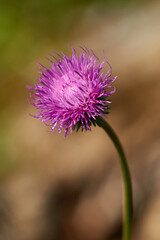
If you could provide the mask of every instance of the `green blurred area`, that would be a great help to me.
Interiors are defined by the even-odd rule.
[[[8,71],[8,66],[12,69],[20,67],[25,65],[30,60],[30,56],[37,50],[38,50],[45,45],[46,41],[50,40],[57,44],[65,42],[74,29],[78,28],[80,22],[83,17],[83,13],[87,8],[94,7],[98,11],[111,11],[111,9],[118,9],[126,6],[131,3],[136,3],[132,0],[116,0],[112,1],[106,0],[67,0],[69,1],[61,0],[39,0],[29,1],[25,0],[19,1],[20,0],[8,1],[8,0],[0,3],[0,39],[1,63],[4,71]]]

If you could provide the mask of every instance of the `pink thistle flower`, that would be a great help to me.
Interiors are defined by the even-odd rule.
[[[112,68],[108,62],[109,68],[110,68],[106,74],[102,72],[105,62],[105,54],[102,63],[91,49],[90,51],[85,47],[80,47],[83,52],[79,51],[79,56],[76,51],[72,46],[72,56],[67,56],[62,52],[62,56],[56,53],[53,53],[58,56],[58,59],[49,54],[55,62],[49,59],[51,65],[50,69],[45,67],[39,63],[41,76],[39,78],[39,83],[35,83],[35,87],[26,86],[30,92],[30,96],[32,100],[31,104],[36,107],[39,111],[33,116],[39,119],[47,125],[51,127],[51,132],[56,130],[59,134],[63,128],[65,137],[68,134],[70,129],[71,133],[74,129],[91,130],[91,125],[96,125],[97,116],[104,116],[109,113],[109,109],[108,104],[112,102],[107,98],[115,92],[115,87],[111,91],[112,83],[117,77],[111,78]]]

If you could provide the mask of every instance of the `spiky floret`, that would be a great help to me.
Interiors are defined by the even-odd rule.
[[[65,137],[70,129],[71,133],[74,129],[91,130],[91,124],[95,125],[97,117],[107,114],[109,109],[108,104],[112,102],[107,98],[115,92],[115,87],[111,91],[112,83],[117,77],[111,78],[112,68],[109,63],[105,61],[105,54],[102,63],[92,50],[88,50],[86,47],[82,48],[81,46],[78,55],[76,51],[72,46],[72,52],[71,56],[66,56],[63,52],[61,55],[54,53],[55,56],[49,54],[54,61],[49,59],[51,67],[47,68],[39,63],[40,71],[39,83],[35,83],[35,87],[26,86],[30,92],[30,97],[32,101],[28,101],[39,110],[34,116],[51,127],[51,131],[61,132],[63,128]],[[105,63],[109,64],[109,70],[105,75],[102,71]]]

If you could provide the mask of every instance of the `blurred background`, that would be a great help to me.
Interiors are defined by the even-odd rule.
[[[102,52],[104,48],[108,60],[113,68],[113,76],[118,75],[116,82],[117,92],[112,97],[111,111],[108,121],[118,133],[125,149],[132,175],[134,192],[134,210],[133,239],[140,240],[160,240],[160,110],[159,106],[160,98],[160,1],[150,0],[118,0],[107,1],[103,0],[5,0],[0,0],[0,7],[0,105],[0,240],[121,240],[122,210],[122,182],[118,156],[112,144],[101,128],[93,128],[92,132],[74,133],[64,139],[62,134],[48,133],[48,128],[39,121],[29,116],[29,113],[35,113],[35,109],[27,103],[28,93],[26,85],[32,85],[39,78],[37,60],[46,66],[50,66],[45,57],[53,51],[58,52],[62,51],[67,54],[71,54],[70,43],[76,48],[85,45],[93,50],[102,60]]]

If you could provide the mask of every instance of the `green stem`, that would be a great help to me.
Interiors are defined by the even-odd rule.
[[[132,190],[131,179],[129,170],[123,148],[116,134],[109,124],[101,117],[98,117],[97,122],[98,126],[102,127],[109,136],[116,148],[118,152],[118,154],[120,158],[120,162],[123,176],[124,186],[124,206],[123,225],[123,240],[130,240],[131,236],[131,232],[132,216],[133,213],[132,208]]]

